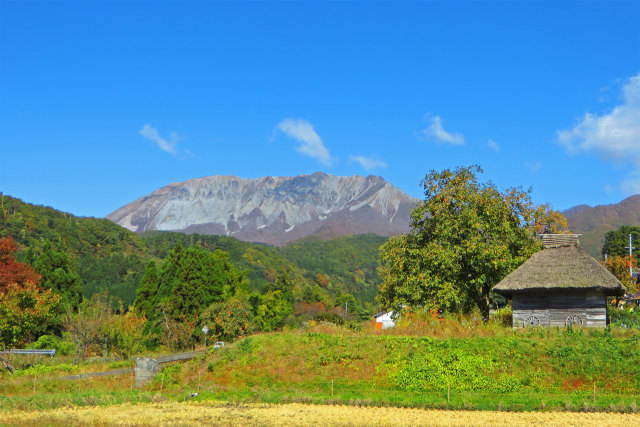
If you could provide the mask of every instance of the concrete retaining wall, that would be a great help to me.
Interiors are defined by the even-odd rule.
[[[158,361],[153,358],[136,358],[135,377],[135,387],[141,387],[151,381],[157,376],[158,372]]]

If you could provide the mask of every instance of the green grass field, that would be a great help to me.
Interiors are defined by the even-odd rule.
[[[358,333],[328,325],[311,325],[307,330],[254,335],[186,362],[166,367],[155,380],[140,389],[133,388],[131,375],[71,381],[60,379],[70,371],[78,372],[84,368],[32,367],[12,375],[0,375],[0,408],[40,409],[70,405],[107,405],[131,402],[220,400],[239,402],[342,404],[357,406],[374,406],[516,411],[547,411],[551,410],[637,412],[640,393],[640,333],[625,329],[597,330],[536,329],[515,331],[494,326],[462,325],[440,325],[440,333],[411,335],[401,329],[383,333],[369,329]],[[198,392],[198,396],[192,399],[189,394]]]

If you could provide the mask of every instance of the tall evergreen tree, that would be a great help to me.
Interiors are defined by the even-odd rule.
[[[268,283],[264,290],[265,294],[276,291],[281,291],[281,295],[291,306],[295,301],[293,293],[294,283],[291,275],[285,272],[283,272],[278,274],[275,282]]]
[[[60,306],[70,308],[75,311],[82,300],[82,282],[65,252],[55,249],[48,240],[44,245],[40,254],[36,259],[33,268],[41,277],[40,282],[40,286],[45,289],[51,289],[54,293],[58,294],[62,297]]]
[[[636,261],[640,260],[640,256],[638,255],[640,252],[640,227],[636,226],[621,226],[618,230],[610,231],[606,233],[601,253],[602,253],[603,257],[606,255],[610,257],[615,256],[625,257],[629,255],[629,235],[632,235],[632,243],[634,247],[636,247],[633,254]]]
[[[133,306],[141,313],[145,315],[149,319],[153,317],[154,311],[153,301],[158,291],[159,280],[155,260],[150,260],[147,266],[144,274],[136,293],[136,299]]]
[[[158,291],[154,299],[154,306],[157,306],[160,302],[169,298],[175,285],[177,270],[184,252],[184,248],[179,241],[165,258],[162,264],[160,274],[160,278],[158,287]]]
[[[178,262],[174,283],[169,302],[172,309],[172,316],[177,320],[183,317],[192,319],[213,303],[225,300],[233,296],[243,283],[244,274],[236,269],[230,262],[228,254],[218,250],[213,253],[195,247],[191,247],[183,251],[182,255]]]

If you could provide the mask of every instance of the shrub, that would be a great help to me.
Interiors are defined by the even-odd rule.
[[[71,339],[69,334],[66,332],[62,338],[54,335],[43,335],[38,338],[38,340],[31,344],[29,347],[35,349],[56,349],[56,355],[60,355],[65,356],[72,354],[75,350],[75,345]]]
[[[101,324],[98,333],[98,341],[102,344],[107,354],[114,352],[124,359],[128,358],[132,355],[138,353],[143,350],[143,326],[146,320],[143,316],[138,316],[134,311],[130,311],[123,315],[114,315],[110,316],[110,321]]]
[[[512,327],[512,320],[513,312],[511,307],[506,306],[495,311],[491,319],[493,322],[505,327]]]
[[[320,314],[316,316],[315,320],[319,322],[325,322],[332,323],[336,325],[341,326],[345,324],[345,322],[344,318],[335,313],[331,312],[326,312]]]
[[[434,353],[414,353],[404,361],[400,363],[400,367],[395,376],[398,385],[405,390],[414,391],[446,387],[447,384],[460,389],[482,390],[494,384],[486,374],[490,373],[493,369],[492,362],[478,355],[465,354],[459,351],[454,351],[446,354]]]
[[[227,341],[233,341],[238,338],[250,334],[253,330],[252,315],[250,306],[247,301],[239,299],[234,299],[210,305],[198,318],[198,326],[194,333],[200,336],[202,327],[206,325],[209,329],[210,343],[216,340]]]
[[[22,370],[18,371],[18,375],[33,376],[37,376],[48,375],[57,372],[62,372],[66,373],[74,371],[76,369],[73,365],[64,363],[66,364],[48,365],[38,364],[34,365]]]
[[[164,378],[164,385],[171,384],[176,384],[180,378],[180,374],[182,370],[182,365],[178,364],[174,364],[166,367],[162,370],[162,374]]]
[[[609,311],[610,320],[611,324],[618,326],[629,328],[640,329],[640,307],[626,307],[620,308],[609,306]]]
[[[249,353],[252,351],[253,345],[253,339],[249,337],[244,339],[238,344],[238,347],[241,353]]]

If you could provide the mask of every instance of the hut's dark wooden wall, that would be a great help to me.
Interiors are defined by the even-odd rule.
[[[583,291],[578,290],[574,291],[544,293],[540,292],[527,292],[515,293],[512,298],[513,304],[513,328],[524,327],[526,320],[529,316],[535,316],[539,321],[539,326],[557,326],[562,327],[566,326],[568,317],[572,315],[580,316],[583,326],[592,327],[606,327],[607,322],[606,299],[603,293],[595,290]]]

